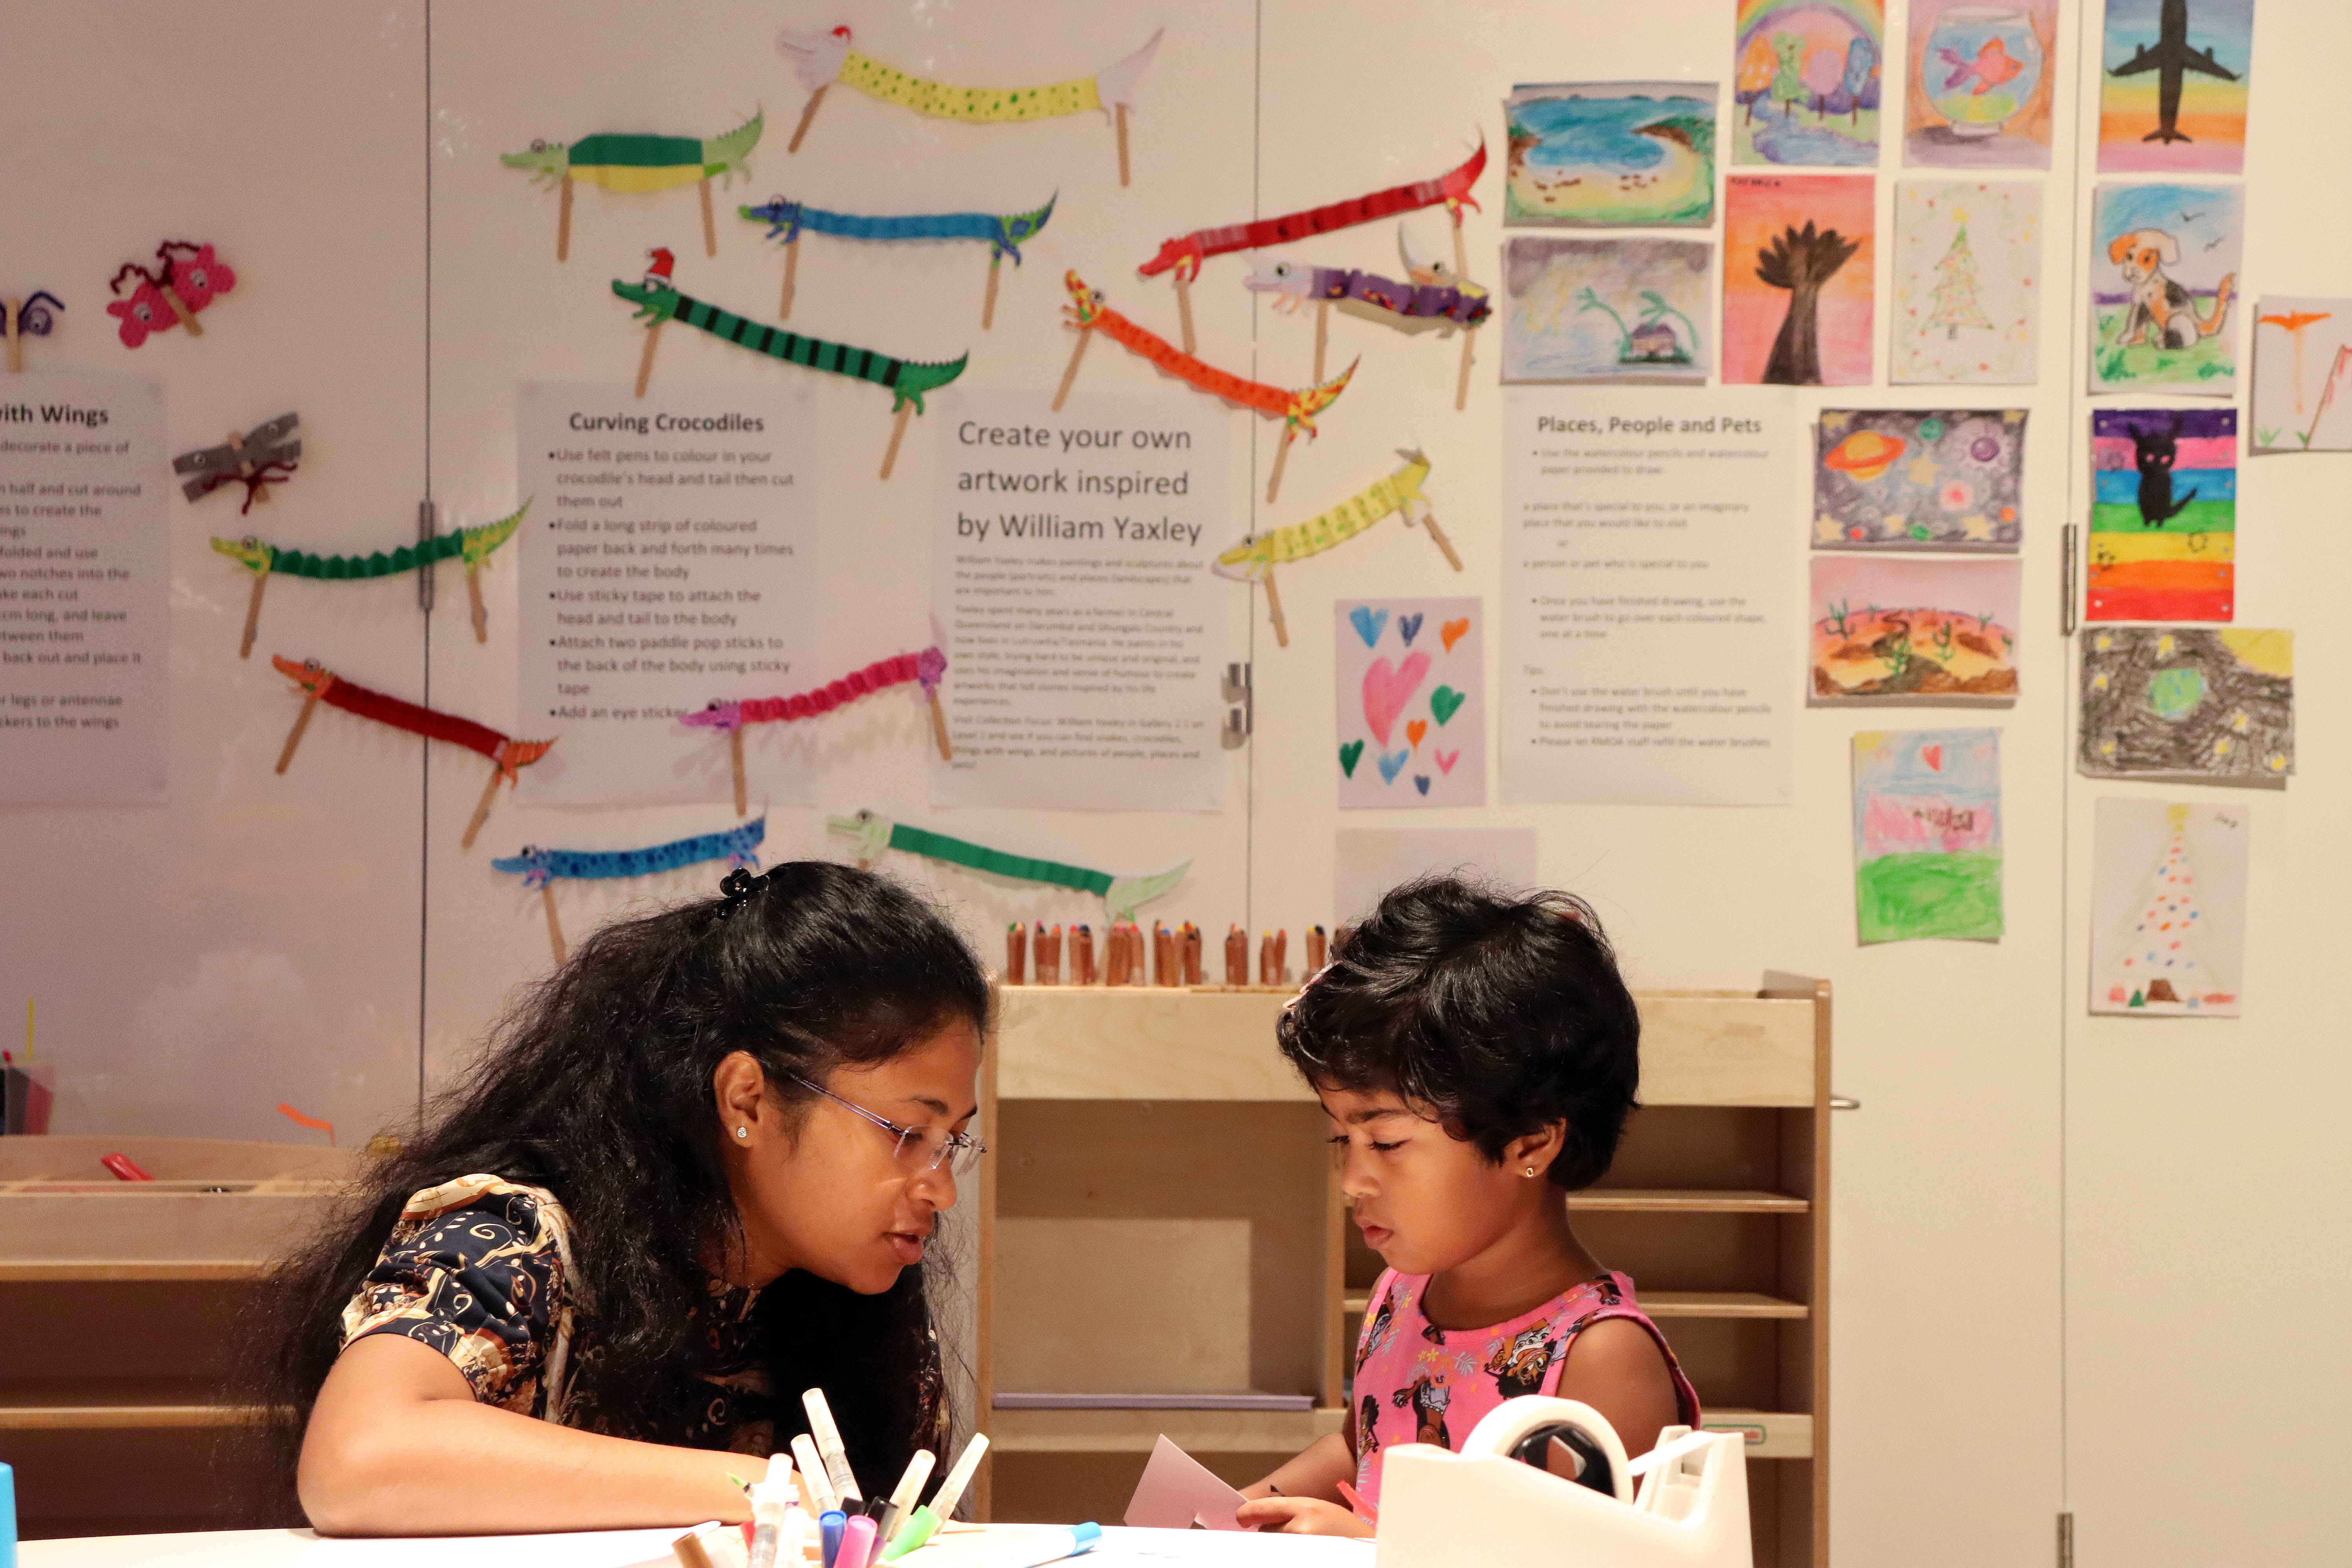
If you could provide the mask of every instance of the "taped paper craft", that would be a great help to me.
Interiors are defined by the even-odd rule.
[[[1112,921],[1131,921],[1138,908],[1171,891],[1189,871],[1190,860],[1164,873],[1125,877],[990,848],[969,841],[893,822],[868,810],[849,817],[828,816],[828,828],[859,839],[861,864],[877,860],[887,848],[1011,879],[1090,892],[1103,898]]]
[[[573,183],[583,180],[618,193],[658,192],[691,184],[698,186],[707,254],[716,256],[716,232],[709,186],[711,177],[750,173],[746,161],[763,132],[763,115],[756,113],[749,121],[711,140],[640,133],[598,132],[572,143],[535,141],[527,151],[501,155],[502,163],[529,171],[533,181],[546,180],[561,188],[557,260],[567,260]]]
[[[820,688],[790,696],[711,702],[704,710],[679,714],[682,724],[718,731],[730,738],[733,759],[733,776],[738,816],[748,810],[740,727],[747,723],[789,721],[819,717],[858,698],[911,681],[919,682],[927,699],[936,742],[943,761],[953,761],[946,718],[938,700],[938,688],[947,664],[943,652],[935,646],[912,654],[902,654],[870,665]]]
[[[525,887],[541,892],[555,960],[560,965],[567,955],[550,884],[556,879],[595,879],[641,877],[724,858],[731,867],[756,867],[765,830],[765,816],[730,829],[633,850],[582,851],[526,847],[518,856],[492,859],[493,870],[522,875]]]
[[[1313,417],[1337,399],[1353,375],[1355,364],[1333,379],[1295,392],[1249,381],[1207,364],[1106,306],[1099,291],[1090,290],[1073,269],[1066,273],[1066,285],[1074,301],[1065,311],[1080,335],[1052,405],[1058,414],[1069,393],[1092,333],[1099,330],[1172,375],[1228,402],[1284,421],[1285,430],[1266,493],[1269,504],[1276,497],[1289,445],[1302,427],[1311,439],[1317,432]]]
[[[1286,628],[1273,575],[1275,566],[1292,563],[1330,549],[1360,533],[1392,511],[1425,529],[1456,572],[1464,570],[1460,560],[1435,520],[1432,504],[1420,488],[1431,471],[1431,461],[1418,451],[1404,451],[1405,466],[1378,479],[1339,503],[1307,521],[1248,537],[1219,556],[1212,567],[1218,574],[1237,580],[1259,582],[1265,587],[1270,617],[1280,646],[1288,647]],[[1412,508],[1416,501],[1422,508],[1418,517]]]
[[[1192,231],[1164,240],[1156,255],[1138,268],[1146,278],[1173,269],[1183,282],[1197,279],[1202,262],[1211,257],[1278,244],[1286,244],[1442,203],[1458,226],[1462,206],[1479,206],[1470,193],[1486,166],[1483,135],[1477,150],[1461,164],[1433,178],[1377,191],[1345,201],[1248,223]]]
[[[248,658],[256,635],[264,590],[271,574],[334,581],[370,579],[396,574],[456,557],[464,562],[478,643],[487,641],[487,616],[478,587],[478,574],[493,551],[513,536],[530,503],[528,499],[515,512],[494,521],[438,535],[414,545],[403,544],[388,553],[320,555],[271,545],[250,535],[237,542],[215,536],[211,546],[253,574],[256,577],[238,657]]]
[[[191,336],[201,336],[204,329],[195,317],[219,296],[234,289],[236,274],[216,258],[213,245],[168,240],[157,247],[157,266],[152,270],[136,262],[125,263],[110,282],[110,292],[121,297],[125,281],[137,280],[129,298],[118,298],[106,308],[120,321],[119,336],[126,347],[136,349],[152,333],[184,324]]]
[[[779,195],[763,205],[739,206],[740,217],[771,225],[766,239],[781,239],[786,250],[786,269],[779,316],[789,319],[795,291],[799,237],[803,231],[878,242],[937,241],[964,239],[982,241],[990,246],[990,266],[982,320],[984,331],[992,325],[1001,262],[1009,253],[1016,268],[1022,261],[1019,246],[1041,231],[1051,217],[1056,197],[1050,197],[1042,207],[1017,214],[993,215],[976,212],[888,216],[845,214],[809,206]]]
[[[1244,1496],[1162,1434],[1159,1437],[1122,1520],[1129,1527],[1188,1531],[1196,1524],[1207,1530],[1241,1531],[1236,1516]]]
[[[267,486],[283,482],[297,468],[301,452],[298,415],[290,412],[240,434],[232,430],[224,445],[190,451],[173,458],[173,474],[184,477],[183,495],[192,502],[216,489],[234,482],[246,486],[246,498],[239,513],[248,512],[254,503],[269,500]]]
[[[317,704],[320,701],[380,723],[472,749],[494,762],[494,770],[461,840],[461,847],[470,848],[488,814],[499,783],[516,784],[520,768],[538,762],[556,742],[519,741],[479,723],[393,698],[334,676],[317,662],[301,663],[273,655],[272,664],[303,690],[305,700],[275,770],[284,774]]]
[[[644,397],[661,327],[673,317],[723,340],[791,363],[873,383],[891,391],[896,419],[879,477],[890,477],[909,414],[924,412],[923,395],[955,381],[966,368],[968,353],[951,362],[910,362],[763,325],[679,293],[671,280],[674,255],[665,247],[653,251],[653,263],[640,284],[614,279],[613,293],[637,307],[636,318],[648,325],[635,390],[637,397]]]
[[[0,333],[5,333],[8,371],[13,374],[23,371],[22,341],[25,336],[49,336],[57,325],[57,313],[66,309],[62,301],[46,290],[37,290],[29,296],[0,298]]]
[[[1329,311],[1335,303],[1342,311],[1404,331],[1465,330],[1462,372],[1457,386],[1456,410],[1465,405],[1472,352],[1471,339],[1492,313],[1488,293],[1438,261],[1415,265],[1400,231],[1400,249],[1406,258],[1409,281],[1401,281],[1361,270],[1277,262],[1244,279],[1247,289],[1274,294],[1276,308],[1295,312],[1311,300],[1317,304],[1313,380],[1322,380]]]
[[[811,95],[787,151],[796,153],[829,87],[837,81],[872,98],[926,116],[982,123],[1029,121],[1100,110],[1112,118],[1116,128],[1121,186],[1130,184],[1127,123],[1138,82],[1154,57],[1165,28],[1156,31],[1139,49],[1092,75],[1041,86],[1010,89],[960,87],[903,72],[851,48],[852,28],[842,25],[824,33],[782,33],[778,43]]]

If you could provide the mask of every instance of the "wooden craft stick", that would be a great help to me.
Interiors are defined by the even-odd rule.
[[[1420,521],[1457,574],[1464,570],[1463,564],[1446,535],[1435,521],[1433,512],[1425,512]]]
[[[663,322],[657,319],[646,328],[646,340],[635,385],[635,395],[639,400],[645,396],[654,362],[659,335]]]
[[[830,84],[826,83],[814,91],[804,108],[787,149],[788,153],[796,153],[807,132]]]
[[[567,172],[560,181],[559,222],[557,258],[560,263],[568,259],[569,237],[573,202],[573,179]]]
[[[554,961],[559,966],[565,962],[567,954],[551,883],[541,885],[542,902]]]
[[[983,330],[990,330],[992,325],[992,314],[998,293],[1002,254],[992,254],[989,267],[983,302],[982,324]]]
[[[469,849],[490,812],[502,774],[497,764],[493,763],[491,774],[461,840],[461,847]]]
[[[748,815],[747,784],[743,751],[742,731],[740,726],[730,731],[730,735],[734,801],[739,818]]]
[[[913,410],[912,402],[900,404],[893,421],[892,431],[879,472],[879,478],[887,481],[891,476],[903,437]]]
[[[1455,411],[1463,411],[1466,406],[1466,395],[1474,357],[1476,326],[1464,328],[1462,351],[1457,383]]]
[[[1270,619],[1280,647],[1288,647],[1286,626],[1273,574],[1270,568],[1261,580],[1265,592]]]
[[[935,687],[926,692],[936,743],[943,761],[951,762],[953,758],[951,742],[948,725],[937,690]]]
[[[200,337],[203,333],[203,329],[194,311],[188,308],[172,287],[166,285],[161,291],[192,337]]]
[[[1060,412],[1073,385],[1082,360],[1093,335],[1091,330],[1080,330],[1078,339],[1052,405],[1052,411]]]
[[[716,258],[715,223],[709,180],[706,177],[698,182],[700,201],[701,214],[706,241],[706,256]]]
[[[23,302],[21,299],[10,298],[0,301],[0,314],[5,314],[7,367],[11,374],[22,373],[22,360],[20,316]]]
[[[1189,295],[1189,283],[1181,265],[1171,272],[1179,310],[1181,342],[1184,353],[1189,356],[1197,353],[1193,318]]]
[[[479,584],[478,571],[468,569],[465,575],[468,594],[471,620],[478,644],[487,644],[487,613]]]
[[[240,658],[248,658],[257,636],[257,624],[268,575],[266,571],[256,574],[249,600],[247,616],[244,626],[239,655]],[[278,771],[284,772],[282,763]]]
[[[1467,281],[1466,255],[1465,242],[1463,211],[1457,204],[1451,211],[1453,244],[1454,247],[1456,287]]]
[[[306,693],[304,703],[288,737],[276,765],[276,773],[281,775],[286,773],[319,700],[317,693]]]
[[[1314,349],[1312,383],[1319,385],[1325,379],[1324,372],[1328,337],[1328,321],[1330,302],[1327,300],[1318,300]]]
[[[1129,186],[1130,177],[1127,105],[1123,102],[1115,106],[1115,118],[1119,171],[1119,183],[1122,188]]]
[[[1269,479],[1265,499],[1269,505],[1276,500],[1286,460],[1286,456],[1296,435],[1295,427],[1286,425],[1281,441]]]
[[[780,319],[789,319],[796,289],[797,249],[800,237],[797,231],[785,246],[785,265],[780,309]]]

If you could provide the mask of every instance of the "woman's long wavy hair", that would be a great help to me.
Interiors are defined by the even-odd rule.
[[[350,1203],[313,1241],[278,1266],[247,1336],[254,1394],[274,1413],[266,1433],[273,1492],[256,1511],[272,1519],[295,1514],[294,1466],[313,1400],[341,1349],[341,1318],[412,1193],[478,1172],[551,1190],[569,1215],[573,1258],[596,1330],[595,1351],[572,1371],[570,1401],[616,1435],[677,1443],[698,1401],[690,1395],[688,1311],[706,1298],[706,1265],[740,1239],[740,1226],[723,1172],[713,1070],[732,1051],[751,1053],[778,1100],[803,1108],[813,1097],[793,1079],[883,1061],[961,1021],[988,1037],[992,995],[982,967],[940,914],[913,892],[884,878],[824,861],[780,864],[738,900],[707,900],[607,926],[583,942],[572,960],[520,997],[469,1070],[434,1103],[420,1131],[366,1170]],[[905,1270],[890,1291],[866,1298],[795,1269],[765,1289],[757,1307],[775,1402],[776,1447],[805,1427],[798,1393],[824,1386],[855,1468],[864,1477],[897,1476],[918,1446],[946,1452],[948,1413],[925,1265]]]

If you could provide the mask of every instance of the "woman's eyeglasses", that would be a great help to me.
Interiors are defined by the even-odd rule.
[[[971,1174],[987,1148],[980,1139],[970,1134],[935,1127],[906,1127],[887,1120],[830,1091],[808,1079],[793,1073],[792,1079],[813,1092],[841,1106],[894,1136],[897,1141],[893,1158],[908,1171],[935,1171],[945,1165],[959,1181]]]

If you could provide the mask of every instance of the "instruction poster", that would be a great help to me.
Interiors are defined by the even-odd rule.
[[[24,374],[0,391],[0,803],[157,802],[167,787],[168,479],[163,393],[159,384],[77,374]]]
[[[1504,416],[1501,758],[1503,801],[1706,805],[1782,805],[1791,798],[1793,544],[1798,536],[1791,490],[1798,424],[1785,393],[1591,393],[1507,386]]]
[[[788,695],[830,679],[814,667],[815,531],[809,405],[804,396],[752,384],[667,386],[638,401],[627,383],[525,384],[519,396],[520,489],[532,503],[520,535],[520,639],[518,719],[524,731],[559,735],[562,743],[520,777],[524,798],[540,804],[620,805],[709,803],[732,799],[731,754],[708,730],[683,726],[677,717],[717,700]],[[809,734],[765,735],[755,765],[761,799],[805,802],[813,791],[816,752]]]
[[[1209,571],[1215,554],[1236,534],[1228,440],[1233,415],[1192,393],[1077,394],[1055,415],[1042,392],[944,395],[940,399],[932,560],[934,613],[948,639],[943,695],[955,756],[934,763],[935,805],[1142,810],[1213,810],[1222,805],[1220,661],[1229,586]]]

